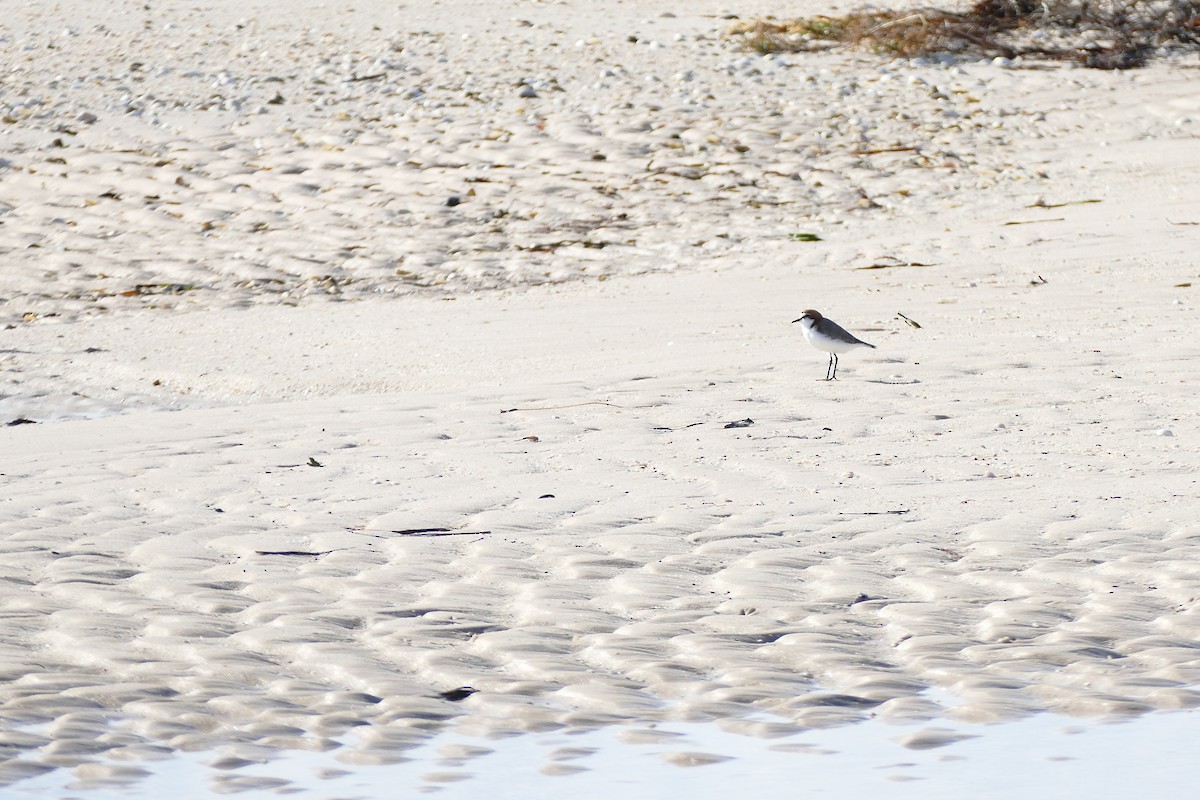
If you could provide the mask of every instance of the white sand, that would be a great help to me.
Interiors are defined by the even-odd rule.
[[[1197,512],[1197,175],[1200,102],[1190,61],[1125,73],[889,63],[839,53],[760,59],[721,42],[723,4],[543,3],[314,4],[304,15],[220,0],[202,16],[173,4],[55,4],[60,16],[29,5],[9,15],[6,149],[0,169],[0,419],[37,421],[3,428],[0,673],[0,782],[67,766],[86,784],[109,758],[135,763],[170,749],[215,749],[248,759],[283,748],[322,749],[359,727],[348,763],[390,761],[447,724],[482,734],[587,727],[629,720],[735,718],[756,709],[781,715],[781,730],[880,716],[901,720],[944,718],[931,686],[954,693],[953,717],[986,722],[1047,710],[1097,717],[1200,704],[1200,517]],[[813,306],[879,347],[843,357],[838,383],[819,382],[826,363],[788,323]],[[456,703],[438,694],[465,684],[480,692]],[[860,269],[897,259],[931,266]]]

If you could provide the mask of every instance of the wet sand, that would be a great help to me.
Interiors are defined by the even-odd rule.
[[[724,6],[477,3],[452,16],[433,5],[353,15],[325,4],[298,15],[217,2],[201,20],[176,7],[111,4],[63,30],[28,10],[7,21],[19,59],[0,189],[0,422],[3,452],[0,674],[1,782],[68,768],[81,780],[138,780],[137,764],[177,751],[219,751],[249,760],[286,751],[332,751],[347,766],[396,762],[443,730],[480,737],[774,715],[774,735],[876,718],[930,725],[1014,720],[1047,710],[1097,720],[1198,704],[1196,446],[1196,142],[1200,112],[1190,61],[1128,73],[878,60],[841,53],[760,58],[722,40]],[[790,322],[805,308],[817,308],[879,348],[844,356],[836,383]]]

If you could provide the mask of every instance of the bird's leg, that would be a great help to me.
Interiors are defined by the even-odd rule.
[[[832,354],[832,373],[831,380],[836,380],[836,373],[838,365],[838,358],[837,354]]]
[[[835,361],[836,355],[831,352],[829,361],[827,365],[827,374],[825,380],[828,381],[833,380],[832,374],[835,369]]]

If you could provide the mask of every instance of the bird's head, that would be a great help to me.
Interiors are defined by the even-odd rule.
[[[801,317],[793,321],[793,324],[799,322],[804,323],[805,327],[811,327],[819,323],[822,318],[821,314],[814,310],[809,309],[804,311]]]

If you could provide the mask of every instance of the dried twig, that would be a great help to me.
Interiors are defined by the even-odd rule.
[[[870,155],[886,153],[909,152],[914,152],[919,150],[914,146],[898,146],[896,147],[879,148],[863,150],[855,150],[851,151],[851,155]]]
[[[1064,207],[1073,205],[1090,204],[1099,203],[1103,201],[1099,199],[1084,199],[1086,200],[1064,202],[1051,204],[1046,203],[1043,199],[1027,206],[1029,208],[1043,208],[1048,209]]]
[[[1065,221],[1065,218],[1050,218],[1052,219],[1036,220],[1026,220],[1010,221],[1002,224],[1004,226],[1009,226],[1033,224],[1053,222]]]
[[[877,263],[866,266],[853,268],[856,270],[875,270],[892,268],[913,267],[926,267],[939,266],[935,263],[909,262],[902,262],[897,260],[893,263]]]
[[[577,403],[553,406],[501,409],[500,414],[518,412],[541,411],[550,410],[558,410],[593,405],[600,405],[623,409],[631,408],[606,401],[588,401]],[[639,406],[639,408],[647,408],[652,406]]]

